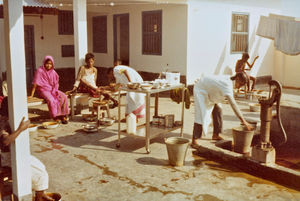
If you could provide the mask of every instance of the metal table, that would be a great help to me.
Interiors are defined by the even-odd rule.
[[[184,114],[184,93],[185,85],[184,84],[180,84],[176,85],[173,85],[158,89],[145,90],[141,89],[130,89],[126,87],[122,87],[119,89],[118,102],[119,100],[118,113],[118,141],[116,145],[118,147],[120,147],[120,136],[122,135],[138,137],[142,137],[140,136],[129,134],[127,134],[126,130],[121,131],[120,120],[120,116],[121,110],[120,112],[121,98],[121,91],[140,93],[144,93],[145,95],[145,113],[146,119],[145,124],[138,126],[137,129],[139,129],[143,127],[145,127],[145,134],[146,135],[141,138],[145,138],[145,144],[147,153],[150,153],[150,147],[149,149],[150,139],[151,139],[161,134],[165,134],[177,129],[181,129],[180,135],[181,137],[183,136]],[[182,124],[179,126],[174,126],[171,128],[161,127],[155,126],[150,124],[150,98],[151,94],[155,94],[155,110],[154,115],[158,117],[158,107],[159,93],[162,92],[172,90],[178,88],[182,88],[182,105],[181,120]]]

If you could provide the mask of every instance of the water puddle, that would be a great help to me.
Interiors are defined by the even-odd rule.
[[[77,158],[91,165],[95,166],[101,170],[102,170],[102,174],[105,175],[113,177],[119,179],[119,180],[127,182],[128,184],[137,188],[144,189],[143,193],[152,192],[159,192],[163,194],[164,195],[171,194],[175,194],[192,195],[192,193],[190,193],[182,191],[165,191],[158,188],[158,187],[147,185],[142,184],[135,181],[127,177],[121,176],[119,176],[117,172],[112,171],[107,167],[98,165],[98,164],[90,160],[85,156],[81,155],[73,155]]]

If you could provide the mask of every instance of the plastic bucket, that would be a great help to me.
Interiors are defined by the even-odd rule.
[[[246,127],[241,126],[240,127],[236,127],[232,129],[233,137],[233,141],[234,147],[233,145],[234,152],[245,154],[245,153],[249,153],[251,150],[251,145],[254,133],[253,129],[252,131],[249,131],[244,128]]]
[[[175,166],[183,166],[184,164],[186,154],[189,143],[190,142],[189,139],[184,138],[180,137],[171,137],[166,139],[165,140],[165,141],[167,149],[169,161],[169,164]]]

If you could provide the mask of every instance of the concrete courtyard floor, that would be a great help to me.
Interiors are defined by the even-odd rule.
[[[296,190],[244,173],[235,167],[192,154],[193,149],[189,146],[186,157],[185,165],[181,167],[173,167],[168,164],[168,156],[163,137],[179,136],[180,130],[176,130],[164,136],[160,136],[152,140],[150,145],[151,153],[147,154],[145,148],[145,141],[139,138],[122,136],[120,148],[116,148],[118,123],[116,123],[109,127],[103,127],[94,133],[85,133],[82,128],[87,122],[82,119],[81,115],[77,115],[69,124],[53,129],[44,129],[40,128],[35,132],[30,133],[31,153],[42,161],[48,170],[50,183],[49,191],[61,193],[63,201],[97,201],[107,200],[111,201],[130,200],[198,200],[210,201],[227,200],[233,201],[242,200],[290,200],[300,200],[300,192]],[[232,139],[231,129],[240,124],[228,104],[223,104],[224,126],[224,138]],[[169,97],[159,99],[159,114],[175,114],[175,120],[180,120],[181,114],[181,105],[171,101]],[[185,109],[184,118],[184,137],[191,139],[194,119],[194,104],[189,110]],[[259,113],[249,112],[247,100],[241,99],[237,101],[243,113],[247,117],[259,119]],[[46,105],[31,107],[29,116],[34,119],[38,119],[38,115],[48,112]],[[296,100],[299,96],[299,92],[294,93],[288,93],[283,97],[283,101]],[[210,134],[202,140],[208,141],[211,137],[212,127],[210,127]],[[113,115],[117,116],[117,108],[112,110]],[[122,118],[126,109],[122,106]],[[32,123],[41,124],[44,119]],[[151,105],[154,105],[154,98],[151,98]],[[122,123],[122,128],[125,128],[125,123]]]

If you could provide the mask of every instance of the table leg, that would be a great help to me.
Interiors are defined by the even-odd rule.
[[[159,101],[158,103],[159,97],[159,93],[156,93],[155,96],[155,111],[154,116],[158,116],[158,105]]]
[[[189,90],[184,88],[186,87],[183,87],[182,90],[182,110],[181,121],[182,123],[181,128],[180,137],[183,137],[183,132],[184,118],[184,108],[185,102],[184,104],[185,97],[184,99],[185,91],[185,90]]]
[[[149,148],[150,142],[150,94],[148,93],[146,93],[146,112],[145,110],[146,116],[146,149],[147,153],[150,153],[150,146]]]
[[[118,141],[116,145],[117,148],[120,147],[120,128],[121,114],[120,116],[121,112],[120,109],[121,111],[121,95],[119,90],[118,97]]]
[[[71,114],[71,118],[73,121],[74,117],[74,108],[75,100],[75,96],[71,95],[70,96],[70,100]]]

